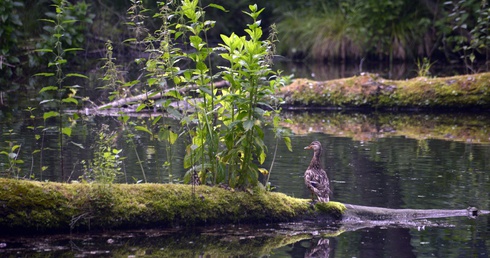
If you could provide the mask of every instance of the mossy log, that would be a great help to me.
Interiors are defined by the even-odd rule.
[[[238,223],[247,224],[263,224],[267,223],[312,221],[330,224],[353,218],[379,218],[387,220],[401,219],[405,220],[446,216],[467,216],[459,211],[449,211],[431,210],[427,211],[413,210],[406,211],[350,205],[334,202],[311,205],[310,200],[290,197],[284,194],[267,192],[259,188],[246,191],[232,191],[217,187],[174,184],[113,184],[107,185],[92,183],[63,183],[30,181],[2,178],[0,182],[0,235],[16,234],[24,234],[29,232],[46,233],[94,230],[153,228],[168,228]],[[471,210],[472,214],[476,215],[489,213],[485,211]]]
[[[407,80],[389,80],[382,78],[375,74],[364,74],[352,77],[327,81],[314,81],[306,79],[295,79],[292,84],[282,88],[279,93],[285,100],[284,109],[292,109],[330,108],[334,109],[343,108],[350,108],[397,109],[460,109],[464,108],[471,109],[475,108],[484,109],[490,108],[490,72],[477,74],[437,78],[419,77]]]

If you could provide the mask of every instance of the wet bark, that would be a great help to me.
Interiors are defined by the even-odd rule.
[[[424,219],[437,218],[458,217],[465,216],[469,218],[475,218],[480,215],[489,214],[490,211],[480,210],[475,207],[469,207],[465,209],[456,210],[436,209],[394,209],[375,207],[364,206],[348,204],[344,204],[347,208],[343,215],[343,219],[382,221],[380,220],[390,221],[406,221]]]

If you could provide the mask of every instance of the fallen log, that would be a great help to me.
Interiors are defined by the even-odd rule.
[[[283,108],[296,110],[313,109],[366,109],[389,110],[416,110],[439,109],[445,110],[452,109],[490,109],[490,72],[484,73],[437,78],[419,77],[406,80],[391,80],[385,79],[375,74],[364,73],[358,76],[326,81],[315,81],[307,79],[296,79],[289,85],[280,89],[278,93],[284,100]]]
[[[309,200],[290,197],[281,193],[267,192],[259,187],[246,191],[234,191],[217,187],[174,184],[115,184],[42,182],[0,178],[0,235],[65,232],[107,229],[180,228],[209,225],[238,223],[243,224],[259,224],[289,222],[305,225],[341,225],[356,222],[375,221],[398,225],[421,219],[460,216],[474,217],[490,213],[474,208],[463,210],[431,210],[391,209],[344,204],[337,202],[311,204]]]
[[[125,98],[122,98],[100,106],[96,107],[97,110],[101,110],[111,108],[116,108],[131,104],[142,102],[148,100],[152,100],[161,99],[167,97],[169,92],[176,90],[175,88],[171,88],[158,92],[148,92],[134,96]],[[195,85],[190,85],[188,86],[182,87],[177,90],[179,94],[184,95],[191,91],[197,90],[201,86]],[[218,88],[229,87],[229,82],[224,80],[218,81],[213,83],[213,87]]]
[[[489,214],[489,211],[485,211],[479,210],[475,207],[469,207],[465,209],[455,210],[433,209],[394,209],[375,207],[364,206],[348,204],[345,204],[346,209],[343,215],[344,219],[366,221],[411,221],[415,220],[437,218],[458,217],[465,216],[469,218],[474,218],[484,214]]]

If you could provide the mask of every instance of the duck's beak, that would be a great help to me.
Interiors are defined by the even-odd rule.
[[[304,149],[312,149],[311,145],[304,147]]]

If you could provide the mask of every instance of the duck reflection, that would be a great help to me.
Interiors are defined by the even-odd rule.
[[[312,239],[312,245],[310,249],[305,253],[304,257],[309,257],[307,258],[314,257],[323,257],[327,258],[330,257],[330,254],[333,249],[330,245],[330,239],[326,238],[318,238],[315,244],[315,239]]]

